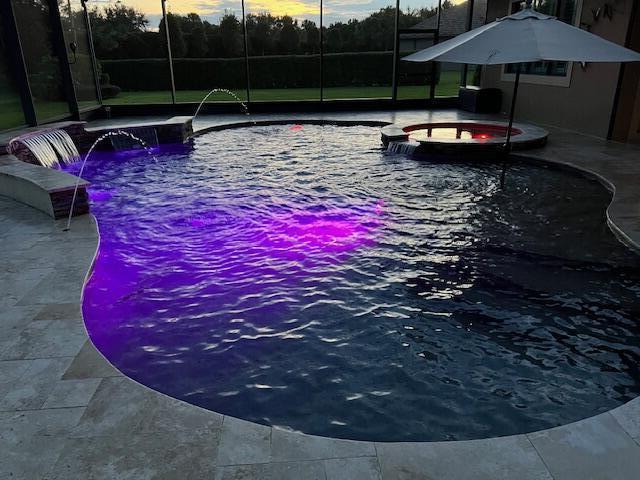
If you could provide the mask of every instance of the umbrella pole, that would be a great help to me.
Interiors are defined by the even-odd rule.
[[[521,65],[517,64],[511,104],[506,140],[504,147],[504,156],[502,168],[500,184],[501,188],[504,187],[507,165],[508,156],[511,150],[511,142],[512,128],[514,119],[517,95],[520,77]]]

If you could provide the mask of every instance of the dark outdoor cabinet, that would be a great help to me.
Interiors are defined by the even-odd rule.
[[[477,113],[498,113],[501,107],[502,95],[501,90],[494,88],[482,88],[474,86],[459,87],[459,108],[466,111]]]

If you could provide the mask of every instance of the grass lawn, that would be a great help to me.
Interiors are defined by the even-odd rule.
[[[25,123],[21,101],[18,93],[14,90],[13,85],[8,84],[0,75],[0,130],[8,129],[22,125]]]
[[[9,129],[22,126],[26,124],[21,101],[17,93],[10,91],[0,91],[0,130]],[[69,114],[69,106],[66,101],[50,100],[38,100],[36,99],[34,103],[39,122],[44,122],[52,118],[67,115]]]
[[[319,88],[291,88],[289,89],[251,89],[251,101],[319,100]],[[324,99],[383,98],[391,98],[391,86],[381,86],[379,87],[329,87],[324,89]],[[171,103],[171,96],[169,91],[123,91],[117,97],[103,101],[107,104],[114,105],[120,104]],[[441,73],[440,83],[436,86],[436,97],[457,96],[460,76],[458,71],[446,71]],[[429,91],[428,86],[399,86],[398,99],[423,99],[428,97]],[[208,92],[207,90],[176,90],[177,102],[200,102]],[[222,93],[211,95],[209,101],[233,101],[229,96]],[[246,100],[246,90],[232,90],[241,100]]]
[[[22,110],[22,106],[18,98],[18,101],[0,101],[0,130],[4,130],[20,126],[26,124]]]
[[[274,101],[319,100],[319,88],[293,88],[291,89],[255,89],[251,91],[251,99],[255,101]],[[24,125],[25,122],[19,97],[8,89],[0,93],[0,130]],[[391,86],[382,86],[380,87],[330,87],[324,89],[324,99],[385,98],[391,98]],[[171,103],[171,96],[169,91],[126,91],[120,93],[117,97],[103,101],[106,105],[129,104],[162,103]],[[68,113],[68,104],[63,101],[53,101],[41,100],[35,102],[36,110],[39,120],[44,121],[50,118]],[[459,73],[455,71],[442,71],[440,81],[436,88],[436,97],[457,96],[459,80]],[[400,86],[398,92],[398,99],[423,99],[428,97],[429,91],[429,86]],[[177,90],[177,102],[200,102],[208,90]],[[222,93],[210,96],[210,101],[234,101]],[[234,90],[241,99],[246,100],[246,90]]]
[[[26,125],[26,122],[23,114],[22,105],[19,98],[11,101],[0,101],[0,130],[9,129]],[[43,123],[50,119],[70,115],[67,101],[38,101],[35,104],[37,118],[39,123]]]

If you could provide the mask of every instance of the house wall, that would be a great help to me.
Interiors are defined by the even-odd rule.
[[[571,81],[569,87],[520,83],[517,101],[516,114],[517,120],[558,126],[601,137],[607,137],[613,108],[620,70],[620,64],[594,63],[587,65],[585,70],[578,64],[574,64],[571,74]],[[633,0],[584,0],[581,15],[581,22],[592,25],[591,32],[613,42],[624,45],[627,35]],[[482,86],[500,88],[503,92],[503,111],[507,111],[511,103],[513,82],[501,80],[502,66],[485,67]],[[509,0],[490,0],[488,7],[487,21],[491,21],[506,14],[510,4]],[[603,7],[606,3],[615,6],[612,20],[601,17],[594,23],[592,9]]]
[[[626,141],[634,143],[640,143],[640,82],[638,82],[631,112],[628,118],[628,122],[627,124],[628,128],[625,133],[624,129],[620,132],[614,132],[614,139],[623,139],[626,134]]]
[[[636,143],[640,143],[640,62],[628,63],[623,66],[623,75],[620,83],[619,98],[617,105],[615,119],[611,134],[612,139]],[[628,46],[636,51],[640,51],[640,6],[636,5],[631,22],[631,27],[627,36]]]

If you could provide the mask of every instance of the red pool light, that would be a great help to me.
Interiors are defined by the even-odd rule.
[[[482,140],[492,138],[494,136],[488,133],[479,133],[472,135],[473,140],[474,139],[480,139]]]
[[[299,124],[297,124],[289,127],[289,130],[294,132],[299,131],[303,129],[303,126]]]

